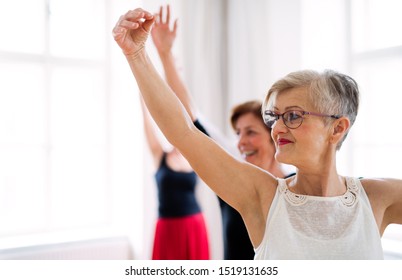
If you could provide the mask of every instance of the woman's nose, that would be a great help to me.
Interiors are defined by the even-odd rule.
[[[280,133],[284,133],[288,131],[288,127],[285,124],[282,117],[280,117],[273,125],[271,128],[272,130],[272,136],[276,135]]]
[[[244,144],[245,144],[246,140],[246,138],[244,134],[240,133],[239,135],[238,133],[238,147],[239,147]]]

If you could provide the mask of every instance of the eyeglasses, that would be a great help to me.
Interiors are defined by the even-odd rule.
[[[293,110],[287,111],[282,114],[277,114],[270,110],[266,110],[264,113],[264,123],[268,126],[266,127],[272,128],[272,127],[279,119],[281,116],[284,123],[287,127],[291,129],[295,129],[301,126],[302,123],[304,118],[303,116],[306,115],[310,115],[322,117],[328,117],[336,119],[338,119],[342,116],[336,115],[328,115],[319,113],[309,112],[298,110]]]

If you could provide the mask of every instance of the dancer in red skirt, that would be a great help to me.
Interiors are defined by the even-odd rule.
[[[155,177],[158,189],[158,217],[155,234],[152,259],[157,260],[209,260],[209,247],[208,236],[205,221],[195,194],[198,177],[187,161],[175,147],[169,152],[164,151],[162,146],[153,130],[149,115],[143,102],[141,102],[142,106],[145,134],[149,146],[155,163],[158,168],[156,172]],[[207,133],[197,120],[193,122],[200,130]]]

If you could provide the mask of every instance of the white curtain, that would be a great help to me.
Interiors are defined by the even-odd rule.
[[[301,5],[299,0],[293,0],[275,1],[271,0],[200,0],[196,1],[181,1],[181,19],[180,26],[182,34],[182,57],[184,61],[184,77],[201,111],[223,131],[231,135],[228,118],[231,108],[238,103],[252,99],[262,99],[272,83],[278,78],[300,67],[301,61]]]

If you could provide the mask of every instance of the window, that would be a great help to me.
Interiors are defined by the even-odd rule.
[[[110,31],[106,24],[106,1],[88,0],[14,0],[0,2],[0,33],[3,39],[0,48],[0,162],[0,239],[21,235],[53,232],[103,226],[111,222],[111,204],[109,126],[109,72],[107,44],[112,40]]]
[[[383,177],[402,178],[400,172],[399,157],[402,153],[402,131],[391,121],[398,117],[402,100],[402,86],[399,81],[402,70],[402,38],[399,34],[402,21],[399,12],[402,8],[402,2],[397,0],[361,0],[325,1],[303,0],[301,13],[302,25],[301,48],[302,68],[323,69],[334,69],[352,76],[359,84],[361,95],[361,100],[358,117],[347,139],[338,154],[337,169],[342,174],[360,177]],[[402,258],[402,225],[390,225],[383,236],[383,247],[387,258]]]
[[[352,0],[350,13],[351,33],[351,66],[353,74],[360,86],[362,95],[362,104],[353,132],[353,149],[350,149],[351,166],[355,175],[382,177],[400,177],[400,170],[399,157],[402,153],[402,133],[392,120],[398,118],[402,96],[402,86],[400,82],[400,73],[402,73],[402,38],[399,34],[402,21],[399,13],[402,9],[402,2],[397,0]],[[390,225],[384,234],[383,239],[384,250],[389,251],[391,255],[395,253],[401,258],[402,253],[402,225]]]

